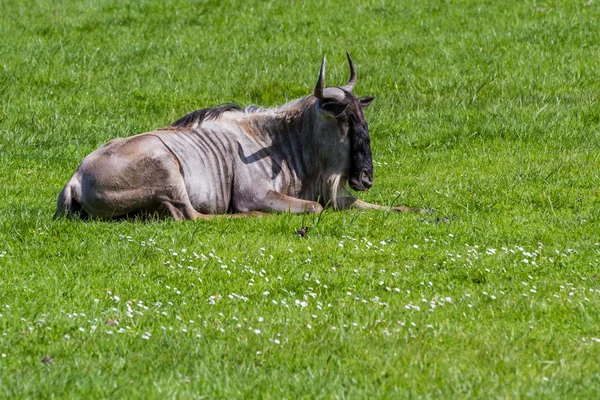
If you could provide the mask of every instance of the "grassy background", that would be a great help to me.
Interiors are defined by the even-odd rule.
[[[326,2],[182,1],[0,1],[0,367],[0,397],[195,397],[260,398],[535,397],[593,398],[600,389],[599,174],[600,98],[600,5],[593,1],[330,1]],[[84,156],[111,138],[130,135],[164,126],[192,110],[225,102],[273,106],[307,94],[313,89],[322,55],[328,55],[328,84],[345,84],[348,72],[344,51],[351,52],[360,74],[356,94],[378,96],[368,113],[375,164],[375,186],[360,198],[386,204],[398,197],[401,204],[434,208],[434,214],[424,216],[352,211],[310,216],[281,215],[260,219],[220,219],[208,222],[82,222],[51,219],[58,193]],[[309,227],[308,238],[293,235],[302,226]]]

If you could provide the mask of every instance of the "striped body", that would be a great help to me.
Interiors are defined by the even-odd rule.
[[[316,200],[315,195],[319,190],[314,185],[306,184],[311,172],[301,149],[308,148],[307,143],[302,143],[303,136],[295,129],[272,132],[265,128],[265,120],[273,119],[272,111],[254,113],[234,112],[224,114],[214,121],[205,121],[200,125],[184,129],[168,129],[147,133],[159,138],[178,159],[187,191],[192,205],[197,211],[208,214],[249,211],[254,207],[251,200],[270,190],[301,199]]]

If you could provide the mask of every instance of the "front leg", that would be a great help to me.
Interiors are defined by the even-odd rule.
[[[373,209],[389,211],[404,212],[410,212],[421,213],[424,211],[419,208],[414,208],[403,206],[385,206],[364,202],[357,199],[352,205],[352,207],[362,209]]]
[[[419,208],[414,208],[403,206],[384,206],[365,202],[355,198],[352,196],[346,196],[338,199],[338,208],[342,209],[349,208],[356,208],[364,210],[374,209],[379,210],[391,211],[402,212],[412,212],[421,213],[424,211]]]
[[[258,209],[265,211],[299,213],[310,212],[308,213],[320,212],[324,209],[319,203],[300,199],[285,195],[276,191],[270,190],[264,198],[262,204],[258,205]]]

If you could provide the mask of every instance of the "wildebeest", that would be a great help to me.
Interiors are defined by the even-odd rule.
[[[235,105],[226,105],[194,111],[164,128],[130,137],[111,140],[87,156],[59,195],[56,215],[108,218],[124,217],[141,214],[171,215],[175,220],[209,218],[211,214],[269,212],[319,212],[326,206],[342,209],[349,208],[418,211],[407,207],[387,207],[363,202],[352,195],[346,185],[357,191],[366,191],[373,185],[373,170],[369,133],[363,110],[371,104],[375,97],[356,97],[352,92],[356,82],[356,71],[349,53],[350,79],[343,87],[325,87],[325,56],[322,62],[317,83],[313,94],[278,107],[266,109],[254,106],[243,109]]]

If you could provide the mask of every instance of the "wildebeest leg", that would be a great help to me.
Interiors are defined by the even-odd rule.
[[[194,209],[188,195],[183,177],[178,172],[172,172],[171,181],[173,185],[170,191],[158,197],[162,208],[168,210],[172,217],[177,221],[188,219],[194,220],[199,219],[211,219],[212,215],[201,214]]]
[[[414,208],[403,206],[385,206],[364,202],[360,200],[356,200],[353,205],[353,207],[366,210],[371,209],[383,210],[387,211],[406,212],[412,212],[421,213],[422,209],[418,208]]]
[[[345,197],[338,200],[339,208],[356,208],[366,210],[372,209],[389,211],[404,212],[412,212],[421,213],[424,211],[419,208],[414,208],[403,206],[384,206],[365,202],[355,198],[351,197]]]
[[[314,212],[319,212],[323,210],[323,208],[318,202],[304,200],[285,195],[276,191],[270,190],[265,197],[262,204],[259,205],[261,209],[278,212],[289,212],[293,213]]]
[[[174,220],[179,221],[186,219],[196,220],[200,218],[203,219],[211,219],[212,216],[199,213],[193,208],[189,200],[190,199],[183,199],[177,200],[169,199],[165,199],[162,204],[170,213],[174,219]]]

